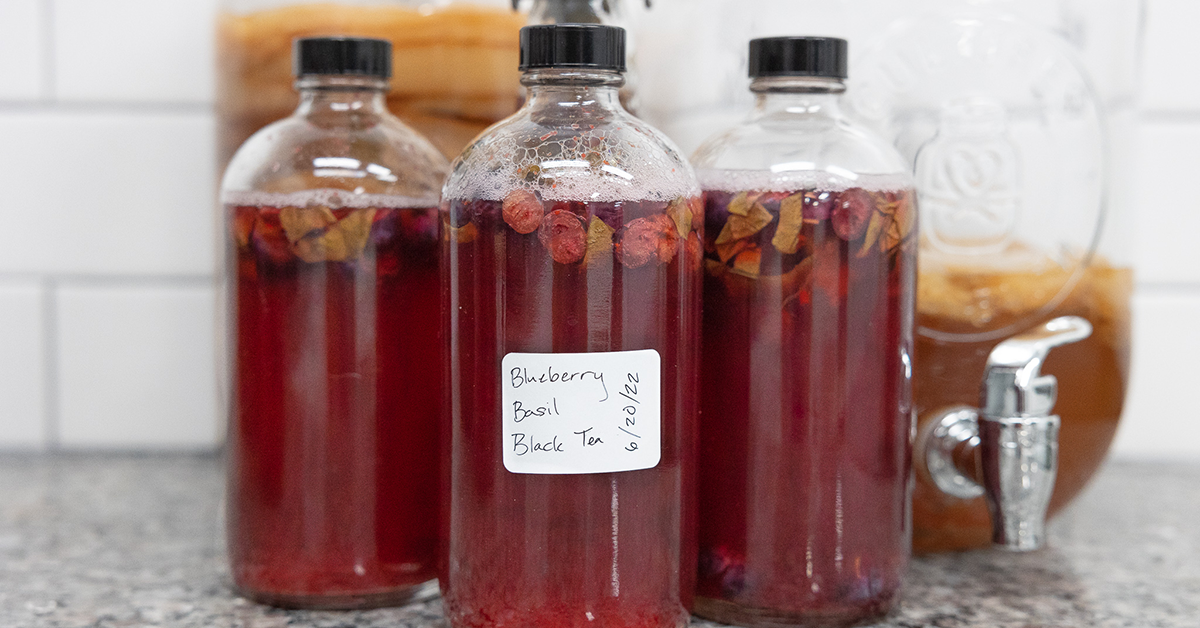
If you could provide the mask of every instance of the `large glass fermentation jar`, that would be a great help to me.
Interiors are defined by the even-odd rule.
[[[658,132],[623,111],[618,98],[624,66],[623,30],[597,25],[543,25],[521,30],[523,82],[529,89],[524,108],[480,137],[456,162],[443,194],[449,345],[450,472],[447,570],[442,580],[445,611],[453,627],[685,627],[694,580],[693,487],[697,383],[702,219],[698,186],[688,164]]]
[[[693,159],[705,196],[704,304],[701,382],[699,562],[696,614],[737,626],[846,625],[886,614],[895,604],[909,554],[910,531],[908,515],[911,414],[911,362],[917,218],[911,179],[899,154],[887,143],[849,122],[840,111],[846,73],[846,41],[832,38],[783,37],[753,40],[750,45],[750,73],[757,104],[748,120],[702,145]]]
[[[517,65],[517,34],[527,17],[510,9],[506,0],[221,0],[216,33],[218,144],[219,165],[224,166],[238,146],[261,127],[290,114],[298,102],[291,86],[289,58],[292,42],[297,37],[330,36],[374,37],[392,41],[396,73],[386,100],[390,110],[433,142],[450,159],[484,128],[516,111],[521,95]]]
[[[976,406],[989,355],[999,343],[1065,314],[1084,318],[1094,330],[1090,337],[1050,353],[1041,371],[1058,379],[1057,414],[1061,416],[1056,484],[1048,507],[1051,515],[1072,500],[1099,466],[1116,431],[1128,378],[1131,276],[1113,206],[1114,181],[1125,175],[1115,170],[1103,107],[1079,59],[1061,37],[1008,13],[1009,3],[959,3],[957,7],[897,22],[863,60],[853,108],[861,117],[874,121],[894,142],[914,170],[922,213],[914,393],[922,434],[934,429],[933,417],[950,406]],[[988,545],[992,528],[981,489],[973,489],[954,496],[941,491],[923,456],[917,456],[914,502],[914,549],[922,552]],[[968,461],[963,474],[980,480]]]
[[[387,41],[358,39],[306,39],[296,43],[299,107],[291,116],[256,133],[236,154],[223,180],[232,383],[228,443],[228,548],[235,588],[254,600],[289,607],[348,608],[398,603],[435,593],[439,527],[440,459],[438,437],[441,408],[438,192],[449,166],[432,145],[388,113],[384,103],[391,58]]]

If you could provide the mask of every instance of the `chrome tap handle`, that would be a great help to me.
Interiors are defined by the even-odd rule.
[[[1051,414],[1057,395],[1057,380],[1052,376],[1039,373],[1051,348],[1081,340],[1091,335],[1092,325],[1080,317],[1058,317],[1035,329],[1002,342],[991,351],[981,390],[981,408],[957,407],[944,412],[931,422],[931,428],[919,442],[924,451],[919,452],[934,483],[946,493],[965,499],[985,495],[993,522],[993,543],[1015,551],[1035,550],[1044,545],[1044,524],[1056,474],[1059,418]],[[973,455],[977,474],[956,461]]]

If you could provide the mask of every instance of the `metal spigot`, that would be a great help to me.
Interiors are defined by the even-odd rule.
[[[967,499],[985,495],[993,522],[993,543],[1014,551],[1033,551],[1043,546],[1046,514],[1055,479],[1060,418],[1051,414],[1057,395],[1057,379],[1039,372],[1051,348],[1088,338],[1093,326],[1083,318],[1068,316],[1052,320],[1035,329],[1002,342],[991,351],[981,389],[980,409],[962,406],[943,411],[929,423],[930,427],[919,441],[924,451],[919,453],[933,482],[945,493]]]

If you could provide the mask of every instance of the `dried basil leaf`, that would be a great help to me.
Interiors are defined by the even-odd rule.
[[[757,198],[757,194],[752,196],[749,192],[741,192],[734,197],[728,204],[727,209],[730,214],[740,216],[747,216],[749,213],[754,202]]]
[[[306,227],[325,221],[334,215],[327,208],[321,208],[317,210],[299,210],[295,212],[289,212],[290,217],[285,219],[281,210],[281,222],[290,240],[303,229],[307,229],[306,233],[293,243],[293,250],[299,258],[306,262],[313,263],[325,261],[343,261],[358,257],[367,244],[376,209],[368,209],[353,211],[340,220],[326,227],[323,232]]]
[[[588,228],[586,250],[584,258],[584,264],[589,265],[599,260],[610,260],[613,249],[613,239],[615,231],[598,217],[593,216]]]
[[[804,197],[801,192],[782,199],[780,207],[780,218],[772,242],[776,249],[785,254],[794,254],[799,250],[800,242],[800,233],[803,225],[804,211]]]
[[[680,237],[686,236],[692,230],[693,213],[692,209],[684,198],[680,197],[671,202],[667,208],[666,213],[673,221]]]
[[[337,218],[329,208],[325,207],[308,208],[292,207],[287,207],[280,210],[279,217],[287,238],[293,245],[315,231],[322,231],[337,222]]]
[[[731,215],[727,221],[726,227],[730,228],[730,237],[738,240],[748,238],[756,234],[772,222],[774,217],[763,205],[756,203],[749,208],[747,216]]]
[[[727,263],[733,258],[743,251],[752,246],[750,241],[743,239],[731,240],[721,244],[717,244],[716,248],[717,254],[722,263]]]
[[[892,205],[893,211],[893,219],[886,230],[886,236],[880,243],[880,252],[887,252],[899,246],[913,231],[916,217],[908,194],[901,194]]]
[[[891,217],[877,211],[872,213],[866,232],[863,243],[857,255],[858,258],[863,258],[867,256],[885,230],[885,227],[893,221]]]

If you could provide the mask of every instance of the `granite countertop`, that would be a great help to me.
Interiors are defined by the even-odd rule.
[[[315,628],[446,626],[437,601],[402,608],[360,612],[286,612],[257,605],[231,595],[225,574],[218,518],[222,488],[220,462],[211,456],[0,455],[0,626],[25,628],[116,627]],[[987,551],[919,558],[912,563],[901,611],[881,627],[993,628],[1200,627],[1200,465],[1108,464],[1084,495],[1050,526],[1050,550],[1024,555]]]

